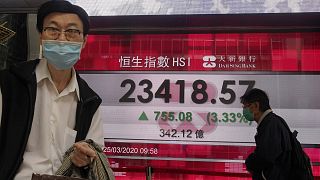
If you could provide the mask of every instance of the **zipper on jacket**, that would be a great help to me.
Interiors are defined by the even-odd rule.
[[[32,126],[34,110],[33,103],[33,98],[31,90],[31,86],[32,85],[28,84],[29,98],[30,96],[29,105],[29,115],[28,119],[27,130],[26,135],[23,142],[24,142],[23,146],[21,147],[25,150],[23,151],[21,151],[18,157],[19,157],[18,162],[20,163],[16,163],[16,164],[13,169],[15,173],[16,173],[23,160],[23,156],[25,152],[26,147],[29,137]],[[13,179],[14,174],[11,174],[9,177],[9,179]],[[34,72],[33,73],[34,75]]]

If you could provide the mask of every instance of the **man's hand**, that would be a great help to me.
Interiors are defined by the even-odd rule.
[[[71,155],[71,160],[74,165],[78,167],[83,167],[89,165],[97,156],[95,151],[89,147],[89,145],[85,142],[78,142],[73,145],[74,146],[74,150]]]

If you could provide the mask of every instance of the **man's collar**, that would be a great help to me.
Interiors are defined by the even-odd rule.
[[[43,59],[41,59],[35,71],[37,80],[37,84],[38,83],[44,79],[48,78],[48,80],[50,80],[53,84],[52,79],[50,73],[48,69],[47,62],[47,60]],[[74,90],[76,92],[78,100],[80,100],[79,88],[76,77],[76,73],[73,67],[72,69],[72,76],[68,86],[66,87],[70,89],[67,91],[72,91]]]
[[[259,119],[257,123],[258,125],[259,126],[267,114],[271,113],[272,111],[273,110],[269,109],[265,111],[264,112]]]

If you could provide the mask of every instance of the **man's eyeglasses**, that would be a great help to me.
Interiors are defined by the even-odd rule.
[[[82,31],[75,29],[69,29],[62,31],[60,29],[53,27],[45,27],[43,30],[43,31],[46,35],[48,37],[53,40],[54,40],[58,39],[61,33],[64,33],[65,36],[68,41],[76,40],[80,39]]]

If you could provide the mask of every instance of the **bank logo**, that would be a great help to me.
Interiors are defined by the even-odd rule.
[[[221,70],[228,70],[233,69],[231,70],[240,69],[256,69],[257,57],[254,55],[207,55],[202,57],[203,62],[202,64],[204,68],[215,68]]]
[[[203,61],[203,67],[206,68],[212,68],[216,67],[216,63],[215,62],[217,58],[215,56],[211,55],[209,56],[204,56],[203,59],[204,63]]]

